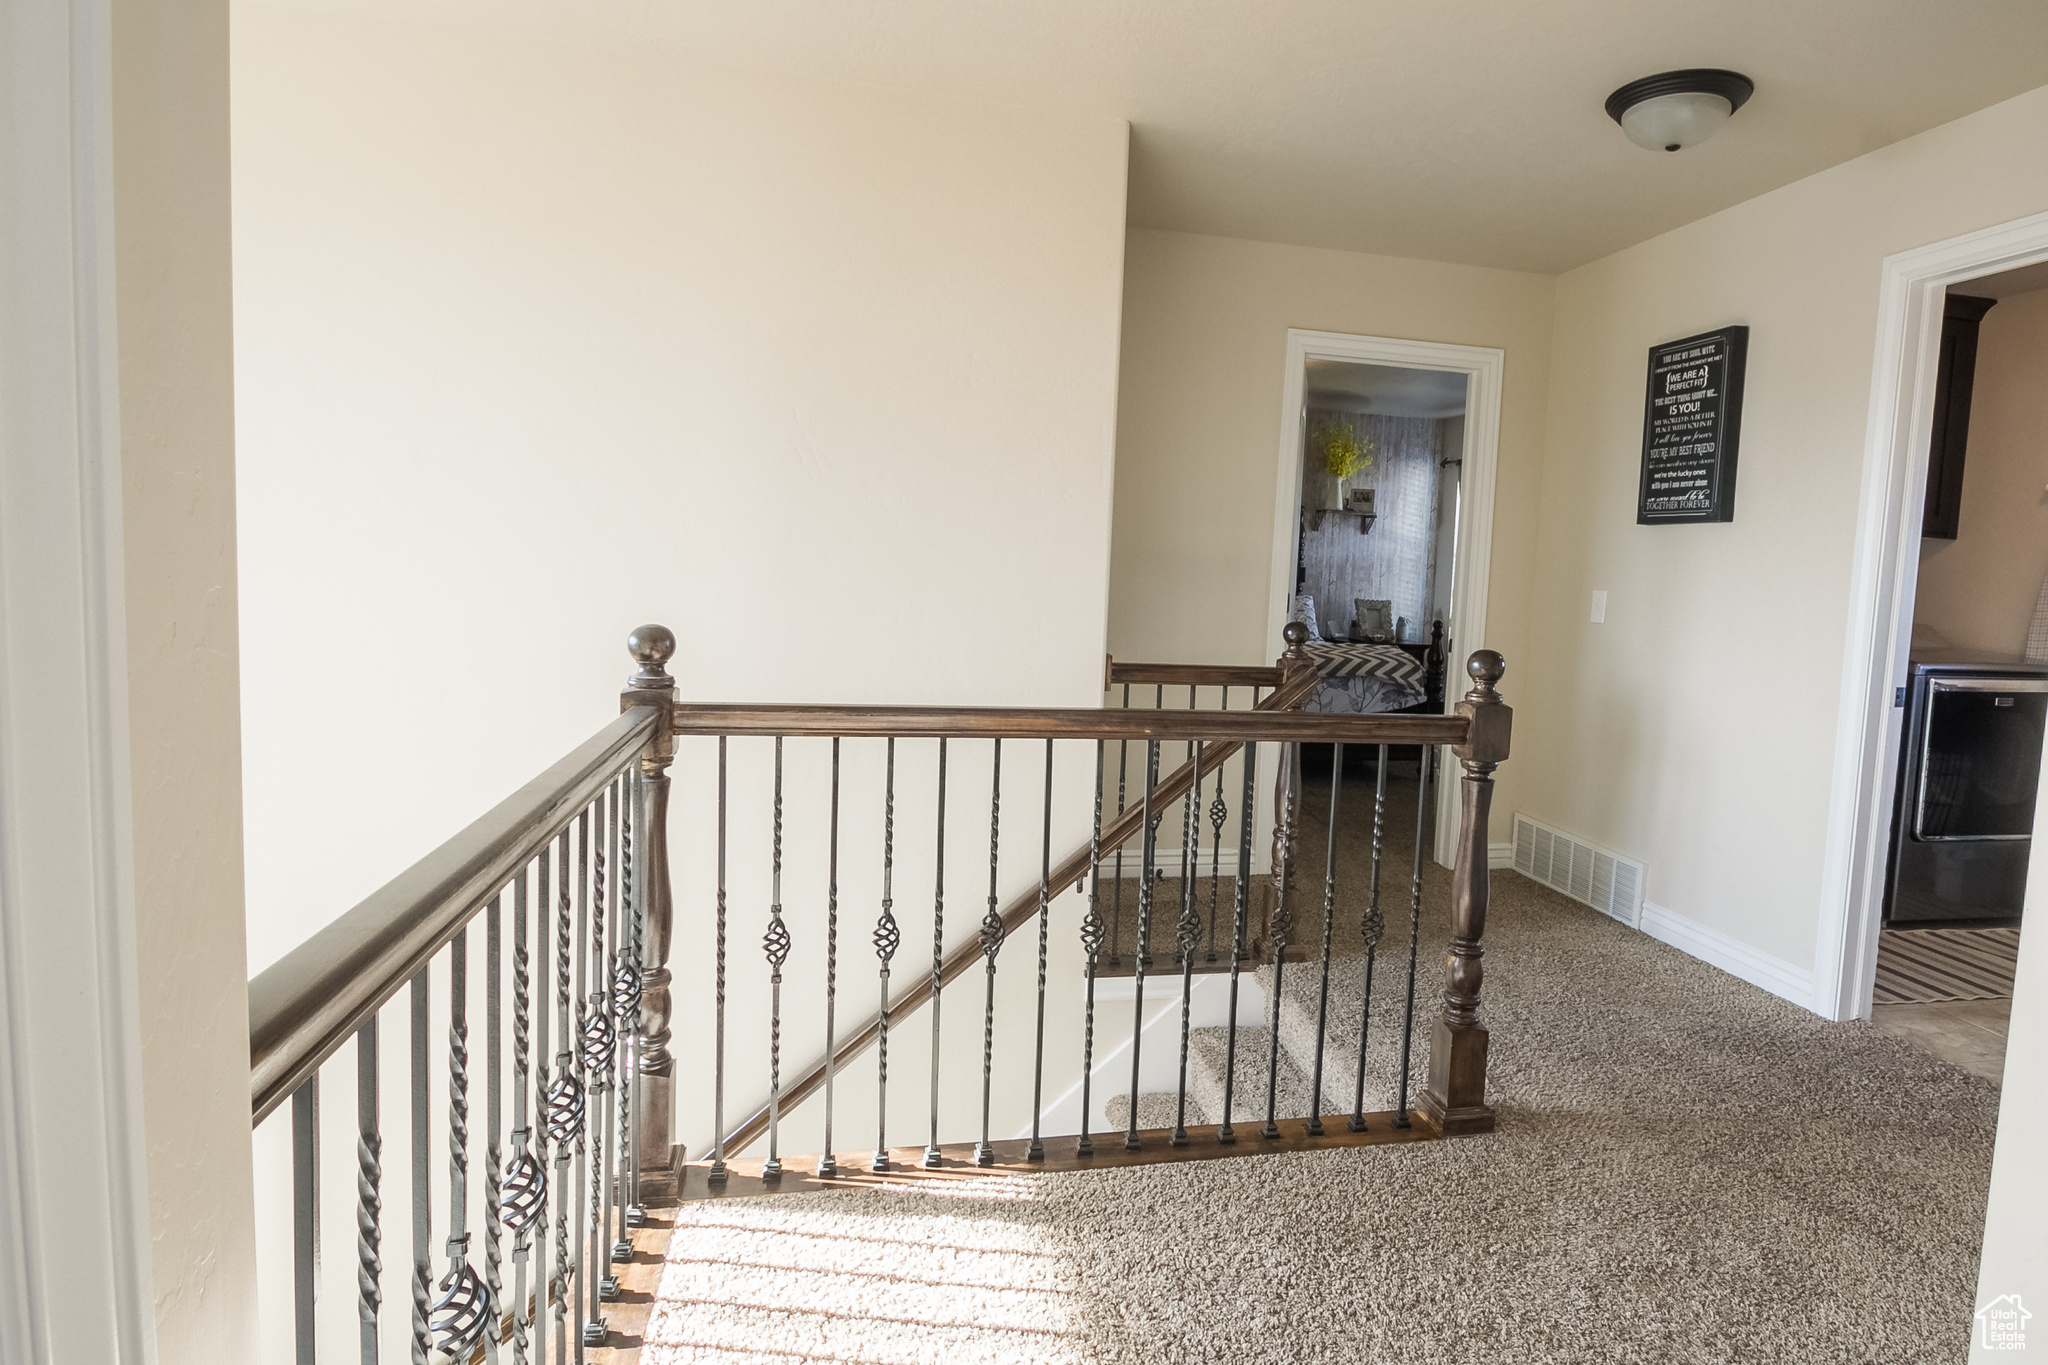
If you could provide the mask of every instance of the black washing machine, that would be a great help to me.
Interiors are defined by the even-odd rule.
[[[2048,707],[2048,664],[1957,650],[1924,650],[1911,659],[1884,911],[1886,922],[1898,925],[1964,921],[2017,923],[2022,911]]]

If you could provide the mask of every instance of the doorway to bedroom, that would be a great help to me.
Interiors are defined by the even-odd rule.
[[[1308,709],[1352,713],[1441,713],[1459,692],[1460,661],[1484,644],[1485,598],[1502,353],[1492,349],[1296,331],[1290,335],[1276,514],[1273,636],[1290,620],[1305,623],[1321,684]],[[1441,781],[1422,802],[1423,752],[1397,746],[1386,753],[1389,805],[1412,809],[1423,848],[1448,867],[1451,857]],[[1369,801],[1382,780],[1378,749],[1345,753],[1339,778],[1328,748],[1302,756],[1311,788],[1367,784]]]

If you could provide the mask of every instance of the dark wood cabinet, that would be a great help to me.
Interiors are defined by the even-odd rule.
[[[1946,298],[1940,346],[1922,537],[1952,539],[1957,537],[1980,323],[1997,300],[1950,293]]]

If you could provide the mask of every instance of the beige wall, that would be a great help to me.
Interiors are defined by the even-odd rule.
[[[118,0],[113,8],[116,285],[137,950],[158,1359],[167,1364],[254,1360],[254,1246],[250,1194],[247,1010],[242,898],[233,383],[229,225],[227,5]]]
[[[1133,228],[1127,253],[1109,637],[1111,653],[1134,660],[1236,663],[1262,662],[1266,651],[1287,330],[1297,328],[1497,348],[1506,351],[1487,638],[1510,662],[1503,692],[1518,705],[1536,527],[1528,512],[1539,494],[1555,280],[1534,274]],[[1501,774],[1501,803],[1514,799],[1523,766],[1519,755]],[[1460,655],[1478,644],[1460,640]]]
[[[1887,254],[2048,209],[2048,88],[1879,151],[1569,273],[1559,280],[1538,550],[1518,616],[1532,646],[1518,695],[1516,806],[1561,827],[1648,863],[1648,899],[1801,974],[1812,967],[1819,924],[1825,834],[1872,363],[1880,260]],[[1732,322],[1752,328],[1734,523],[1642,528],[1634,523],[1647,346]],[[1600,587],[1610,592],[1605,625],[1588,624],[1587,595]]]
[[[622,640],[642,620],[676,628],[683,693],[696,698],[1069,704],[1096,700],[1105,607],[1127,131],[1119,121],[1066,119],[690,66],[672,54],[525,44],[428,24],[250,4],[235,9],[235,210],[251,955],[257,970],[605,723],[629,667]]]
[[[395,18],[247,4],[234,10],[235,246],[250,957],[258,970],[581,741],[615,715],[629,628],[658,620],[678,631],[681,693],[691,699],[1076,705],[1098,701],[1107,587],[1127,142],[1125,125],[705,68],[664,52],[544,44]],[[712,759],[686,744],[675,773],[677,1138],[699,1153],[710,1140]],[[758,948],[768,900],[768,741],[736,741],[733,751],[729,1116],[766,1096],[767,973]],[[790,742],[785,907],[794,941],[783,998],[783,1065],[808,1064],[822,1039],[825,741]],[[872,1008],[881,821],[879,744],[847,745],[840,1024]],[[895,885],[907,980],[931,929],[932,747],[906,743],[900,753]],[[952,751],[948,942],[973,936],[987,889],[988,749]],[[1037,881],[1040,750],[1012,744],[1005,765],[1004,891]],[[946,1140],[978,1134],[979,986],[949,1016]],[[921,1127],[924,1021],[895,1044],[897,1141]],[[848,1076],[839,1096],[840,1143],[872,1140],[873,1072]],[[1031,947],[1005,953],[1005,1020],[1029,1020]],[[784,1152],[818,1150],[816,1105],[785,1120]],[[1085,839],[1087,805],[1068,799],[1055,829],[1062,852]],[[1079,1008],[1060,1004],[1052,1046],[1077,1057]],[[1006,1083],[994,1119],[1009,1137],[1030,1089]],[[1092,757],[1072,746],[1058,781],[1078,798]],[[329,1289],[348,1295],[347,1259],[329,1256]],[[1055,953],[1078,957],[1065,907]],[[403,1172],[392,1173],[386,1207],[402,1207]]]
[[[1923,539],[1914,614],[1915,624],[1932,626],[1954,645],[2016,656],[2023,654],[2029,625],[2048,565],[2048,414],[2048,289],[2001,299],[1985,317],[1981,327],[1958,537],[1954,540]]]

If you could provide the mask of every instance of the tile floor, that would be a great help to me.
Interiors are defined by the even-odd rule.
[[[1875,1005],[1871,1023],[1929,1053],[1995,1083],[2001,1082],[2011,999]]]

